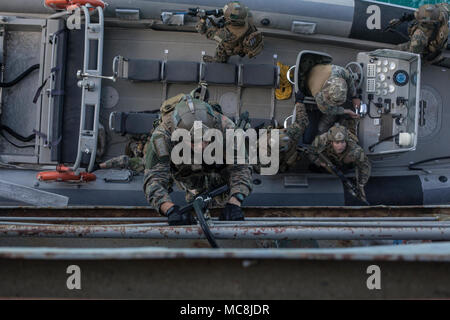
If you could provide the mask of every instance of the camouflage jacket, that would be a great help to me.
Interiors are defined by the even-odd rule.
[[[327,133],[321,135],[316,137],[312,144],[313,149],[317,152],[321,153],[340,169],[346,166],[354,166],[356,171],[356,178],[358,185],[364,185],[369,181],[371,170],[371,163],[361,147],[357,144],[355,140],[351,138],[347,140],[347,146],[344,152],[338,155],[334,151],[330,140],[328,140]],[[320,167],[320,160],[318,156],[309,154],[309,159]]]
[[[399,45],[399,49],[422,55],[422,57],[426,59],[434,53],[438,53],[446,47],[449,31],[448,23],[449,21],[449,11],[448,4],[443,3],[435,5],[439,10],[440,14],[439,17],[439,21],[437,24],[423,23],[415,19],[408,29],[408,33],[410,37],[410,41],[406,43]]]
[[[243,56],[248,55],[250,58],[258,54],[262,49],[262,35],[254,38],[259,43],[247,43],[247,39],[250,35],[258,32],[250,17],[244,26],[238,26],[226,25],[223,27],[208,25],[205,20],[200,20],[196,27],[197,31],[201,34],[206,34],[207,39],[214,40],[217,42],[218,46],[222,48],[228,56],[239,55]]]
[[[357,95],[357,90],[353,79],[350,74],[348,70],[342,67],[336,65],[332,65],[331,72],[329,79],[336,77],[342,78],[346,81],[347,85],[347,100],[349,100]],[[318,107],[322,113],[334,115],[340,115],[344,113],[344,107],[340,106],[336,106],[328,104],[324,101],[320,101],[320,103],[318,103]]]
[[[121,155],[108,160],[104,162],[105,168],[106,169],[127,169],[132,171],[137,174],[140,173],[144,172],[144,158],[142,157],[130,157],[126,155]]]
[[[145,156],[145,163],[144,182],[143,187],[147,201],[158,211],[163,203],[171,201],[169,193],[174,181],[182,190],[186,191],[186,197],[188,201],[192,200],[195,195],[209,190],[218,187],[223,184],[228,184],[230,191],[226,198],[236,193],[241,193],[245,196],[249,195],[252,189],[251,170],[249,165],[225,164],[225,149],[224,152],[224,164],[216,164],[208,165],[204,164],[196,165],[190,165],[186,164],[176,165],[170,160],[170,155],[175,143],[171,141],[171,135],[173,131],[170,125],[165,124],[164,120],[170,118],[170,112],[160,124],[153,132],[148,149]],[[225,129],[234,129],[235,125],[230,119],[219,113],[214,111],[218,126],[218,129],[222,131],[225,139]]]

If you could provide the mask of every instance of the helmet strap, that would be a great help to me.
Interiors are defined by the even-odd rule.
[[[192,100],[192,97],[190,95],[186,95],[186,100],[189,108],[192,114],[196,113],[195,112],[194,104]]]

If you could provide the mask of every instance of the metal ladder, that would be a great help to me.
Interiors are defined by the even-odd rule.
[[[89,154],[90,158],[87,172],[92,171],[95,162],[97,146],[101,92],[103,55],[104,27],[104,15],[102,7],[96,7],[95,9],[99,16],[98,23],[91,23],[89,9],[85,6],[81,7],[85,16],[85,34],[83,70],[78,71],[77,76],[81,79],[77,85],[82,88],[81,110],[79,138],[77,156],[74,166],[71,169],[75,171],[79,170],[83,154]],[[97,41],[97,59],[94,64],[90,60],[90,41]],[[87,108],[94,108],[94,117],[92,127],[87,128]],[[89,68],[95,65],[95,68]]]

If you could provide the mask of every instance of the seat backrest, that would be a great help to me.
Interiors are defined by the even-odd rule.
[[[272,64],[244,64],[240,65],[239,76],[239,85],[246,87],[258,86],[271,87],[277,87],[279,79],[279,68]]]
[[[161,62],[158,60],[152,60],[132,59],[128,59],[128,73],[126,78],[130,80],[139,81],[161,81]]]
[[[153,128],[153,123],[158,117],[158,112],[151,113],[143,112],[111,112],[109,120],[109,127],[111,131],[122,134],[148,134]]]
[[[170,83],[180,83],[199,82],[199,63],[191,61],[165,61],[163,64],[163,68],[164,80]]]
[[[202,63],[201,74],[201,80],[206,82],[209,84],[223,84],[236,85],[237,81],[237,67],[235,64],[223,63]]]

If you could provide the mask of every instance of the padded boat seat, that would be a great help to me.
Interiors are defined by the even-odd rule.
[[[153,123],[158,117],[158,112],[154,113],[138,112],[111,112],[109,120],[109,126],[111,131],[122,134],[145,134],[150,132],[153,127]]]
[[[241,67],[240,74],[240,85],[245,87],[256,86],[277,87],[278,85],[279,71],[278,67],[271,64],[245,64],[240,66]]]
[[[261,129],[268,126],[272,125],[272,120],[268,119],[256,118],[250,118],[250,123],[252,128],[261,128]]]
[[[140,81],[161,81],[161,62],[158,60],[150,60],[132,59],[128,59],[128,74],[127,79],[131,80]]]
[[[235,85],[237,82],[237,67],[235,64],[221,63],[204,63],[202,65],[201,80],[206,82],[209,84],[226,84]]]
[[[164,64],[164,80],[170,83],[185,82],[187,83],[192,82],[199,82],[199,63],[191,61],[166,61]]]

